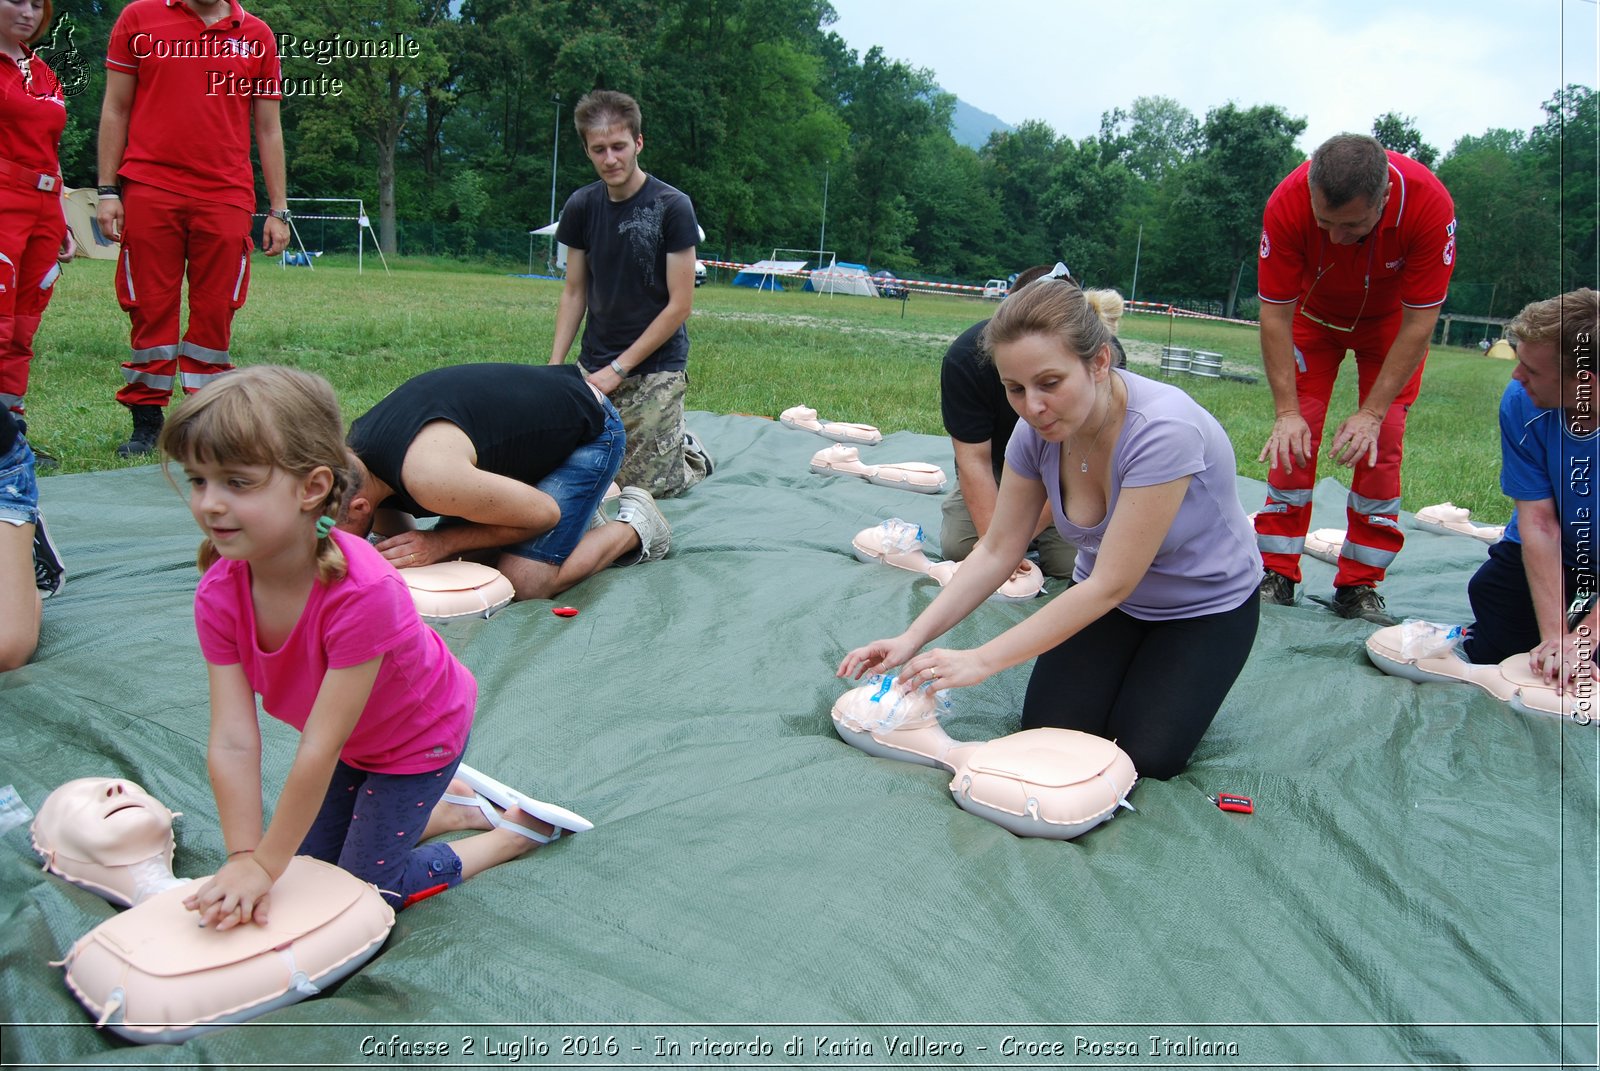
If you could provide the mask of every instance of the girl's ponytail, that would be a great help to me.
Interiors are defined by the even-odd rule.
[[[318,523],[317,564],[319,577],[324,584],[330,584],[346,575],[348,568],[347,560],[332,535],[333,523],[341,514],[345,500],[354,488],[355,474],[345,461],[345,457],[341,456],[341,464],[332,467],[333,484],[322,504]]]

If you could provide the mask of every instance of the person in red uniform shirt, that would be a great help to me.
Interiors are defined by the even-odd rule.
[[[1334,583],[1333,609],[1342,617],[1394,624],[1376,588],[1404,542],[1398,523],[1403,434],[1408,410],[1417,397],[1426,353],[1455,262],[1455,216],[1449,192],[1427,168],[1363,135],[1342,134],[1329,139],[1279,185],[1267,202],[1259,254],[1260,344],[1277,416],[1259,460],[1269,462],[1267,501],[1254,522],[1265,573],[1260,586],[1262,601],[1290,606],[1301,575],[1299,560],[1309,523],[1317,457],[1334,382],[1348,350],[1356,354],[1359,406],[1338,424],[1328,456],[1353,470],[1347,504],[1347,531]]]
[[[152,453],[174,384],[191,393],[232,367],[229,351],[232,318],[248,293],[251,219],[256,204],[249,148],[253,129],[271,210],[263,229],[263,252],[274,256],[289,242],[284,150],[279,111],[281,76],[275,37],[267,24],[231,0],[132,0],[117,19],[108,44],[106,93],[98,135],[99,221],[104,234],[123,243],[115,279],[118,301],[131,317],[131,359],[122,365],[126,382],[116,399],[132,411],[133,436],[116,451],[124,458]],[[185,273],[189,280],[188,323],[179,339],[179,301]]]
[[[72,258],[76,246],[64,216],[58,144],[67,119],[62,88],[52,70],[28,47],[44,35],[53,13],[51,0],[0,0],[0,129],[6,133],[0,141],[0,404],[23,420],[35,335],[59,274],[58,261]]]

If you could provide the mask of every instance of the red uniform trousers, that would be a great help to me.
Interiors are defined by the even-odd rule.
[[[0,181],[0,405],[20,414],[24,411],[35,335],[59,274],[57,256],[66,233],[59,185],[52,193]]]
[[[119,302],[130,315],[132,357],[122,365],[126,384],[115,396],[123,405],[167,405],[178,376],[186,393],[193,393],[214,377],[233,369],[229,355],[232,317],[248,296],[251,213],[241,207],[197,199],[144,184],[124,182],[122,192],[125,213],[124,232],[115,283]],[[188,281],[188,321],[180,342],[179,305],[185,274]]]
[[[1311,501],[1327,409],[1338,372],[1347,350],[1355,351],[1358,380],[1358,399],[1364,402],[1399,331],[1402,313],[1397,311],[1392,316],[1360,324],[1353,333],[1336,332],[1295,314],[1293,335],[1297,367],[1296,390],[1300,412],[1311,430],[1311,464],[1286,472],[1281,466],[1270,469],[1266,503],[1254,523],[1264,567],[1297,582],[1301,581],[1300,557],[1311,518]],[[1422,364],[1397,396],[1380,425],[1377,464],[1368,467],[1364,458],[1354,466],[1347,501],[1347,531],[1334,582],[1336,587],[1378,585],[1405,541],[1398,524],[1404,428],[1409,407],[1417,397],[1423,371]]]

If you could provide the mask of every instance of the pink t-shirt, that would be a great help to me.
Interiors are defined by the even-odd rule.
[[[335,529],[333,537],[349,563],[348,575],[330,585],[316,581],[299,620],[287,640],[276,651],[263,650],[257,639],[247,562],[220,560],[201,578],[194,603],[200,647],[209,664],[240,666],[268,714],[302,731],[327,671],[359,665],[381,655],[384,659],[371,695],[339,757],[349,765],[373,772],[403,774],[436,770],[458,757],[466,743],[476,700],[476,682],[435,631],[423,623],[400,574],[365,541]]]

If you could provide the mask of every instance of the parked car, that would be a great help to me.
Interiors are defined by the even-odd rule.
[[[987,300],[1003,300],[1007,295],[1009,288],[1007,280],[999,279],[991,279],[986,282],[983,290],[982,297]]]
[[[705,264],[701,261],[697,259],[695,263],[695,281],[694,285],[698,287],[704,284],[707,278],[707,269]]]
[[[886,270],[880,270],[872,275],[880,296],[899,300],[907,298],[909,294],[908,289],[897,280],[893,273]]]

